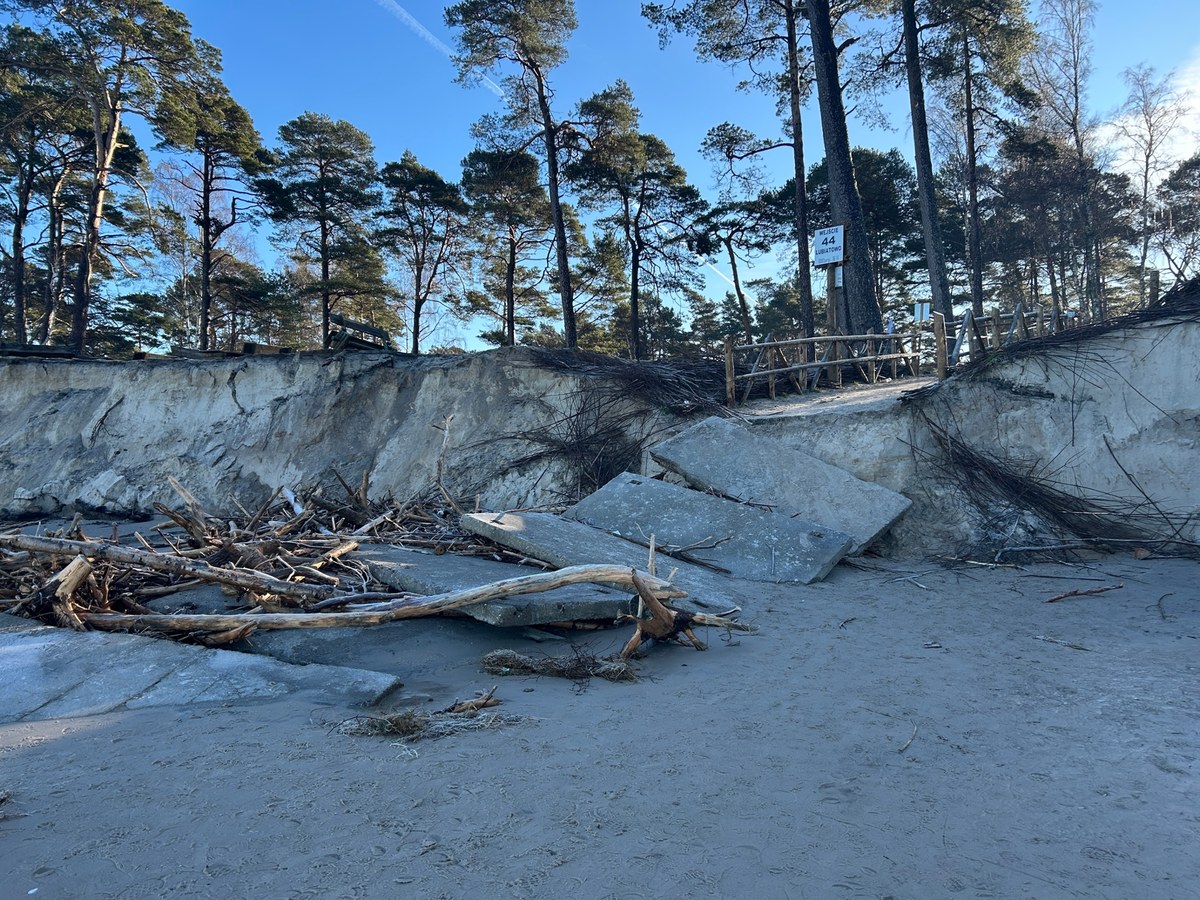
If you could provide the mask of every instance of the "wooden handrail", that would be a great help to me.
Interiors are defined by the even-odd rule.
[[[885,333],[854,335],[830,335],[774,341],[744,345],[738,345],[733,348],[735,352],[742,352],[762,348],[797,346],[833,341],[843,342],[848,341],[885,340],[909,337],[914,334],[924,334],[924,331],[906,331],[889,334]]]

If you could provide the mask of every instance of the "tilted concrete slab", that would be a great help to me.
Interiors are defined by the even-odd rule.
[[[628,473],[618,476],[565,513],[569,518],[621,535],[647,541],[652,533],[659,545],[686,549],[691,556],[726,569],[732,575],[758,581],[809,584],[824,578],[854,543],[848,535],[813,522],[781,515],[687,488]]]
[[[648,563],[649,549],[585,524],[546,513],[506,512],[502,513],[477,513],[464,515],[460,521],[467,530],[557,567],[593,564],[623,565],[645,571]],[[656,567],[659,577],[667,577],[675,569],[674,584],[688,593],[689,598],[673,601],[673,605],[683,609],[692,604],[701,609],[727,608],[730,604],[730,587],[725,577],[702,567],[659,555]]]
[[[475,557],[428,554],[388,545],[362,545],[354,556],[365,563],[374,577],[394,589],[429,595],[475,587],[497,581],[540,573],[542,569]],[[522,595],[463,607],[461,612],[481,622],[503,627],[536,625],[570,621],[613,620],[631,611],[630,593],[600,586],[580,584],[568,586],[543,593]]]
[[[351,706],[369,706],[400,685],[397,677],[370,671],[323,665],[297,666],[264,657],[224,650],[217,650],[135,635],[75,631],[39,625],[13,616],[0,615],[0,661],[6,690],[0,692],[0,722],[95,715],[123,708],[259,700],[299,691],[317,691],[325,699]]]
[[[721,418],[712,417],[650,449],[651,458],[667,469],[680,474],[693,488],[714,490],[737,500],[771,506],[775,512],[791,517],[799,517],[851,536],[854,543],[849,555],[859,554],[889,528],[913,504],[910,499],[883,486],[858,479],[846,471],[803,452],[791,448],[775,437],[760,434]]]

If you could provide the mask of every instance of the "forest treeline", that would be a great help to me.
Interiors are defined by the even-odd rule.
[[[1144,305],[1159,287],[1196,274],[1200,263],[1200,155],[1170,155],[1186,110],[1168,75],[1143,65],[1125,73],[1129,100],[1106,120],[1087,104],[1095,0],[1039,0],[1037,23],[1024,0],[685,0],[642,4],[642,15],[663,41],[688,41],[701,60],[743,73],[742,88],[777,100],[779,130],[756,135],[735,121],[715,122],[702,147],[723,187],[706,197],[641,114],[629,85],[619,81],[569,105],[554,90],[577,26],[573,0],[461,0],[445,10],[463,83],[486,78],[503,89],[503,109],[472,126],[475,145],[456,172],[435,172],[410,153],[380,165],[369,134],[329,113],[304,112],[266,140],[221,79],[221,52],[193,33],[185,15],[159,0],[0,0],[0,343],[67,346],[76,352],[118,357],[168,344],[214,351],[245,343],[322,347],[335,312],[388,330],[412,353],[435,349],[446,317],[474,324],[486,343],[579,347],[637,358],[712,354],[727,334],[812,336],[825,321],[824,290],[814,292],[809,239],[816,227],[844,225],[846,258],[839,324],[853,334],[909,319],[914,299],[945,313],[1039,304],[1097,320]],[[877,100],[897,87],[907,91],[912,154],[853,147],[848,118],[880,116]],[[707,263],[724,272],[731,288],[719,302],[702,293]],[[820,113],[820,135],[804,135],[800,112],[814,102]],[[256,262],[262,234],[280,251],[274,269]],[[770,155],[784,159],[791,178],[775,184],[767,174]],[[745,279],[748,262],[771,261],[772,278]]]

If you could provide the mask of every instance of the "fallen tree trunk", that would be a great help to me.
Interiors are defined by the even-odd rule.
[[[542,592],[576,583],[601,583],[635,587],[638,579],[652,596],[664,598],[687,597],[686,593],[657,578],[622,566],[586,565],[501,581],[474,588],[425,597],[401,599],[355,610],[323,613],[173,614],[133,615],[79,611],[78,615],[87,625],[106,630],[143,629],[164,632],[228,631],[251,624],[258,630],[301,628],[363,627],[411,618],[430,616],[478,603],[510,596]]]

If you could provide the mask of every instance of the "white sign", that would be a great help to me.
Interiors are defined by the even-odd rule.
[[[813,240],[814,250],[814,266],[822,266],[840,263],[843,261],[844,233],[844,227],[839,225],[828,228],[818,229],[814,234]]]
[[[914,303],[914,321],[919,323],[931,320],[931,304],[928,302],[921,302],[919,301]]]
[[[837,265],[835,269],[835,287],[840,288],[844,287],[843,281],[844,273],[843,266]]]

